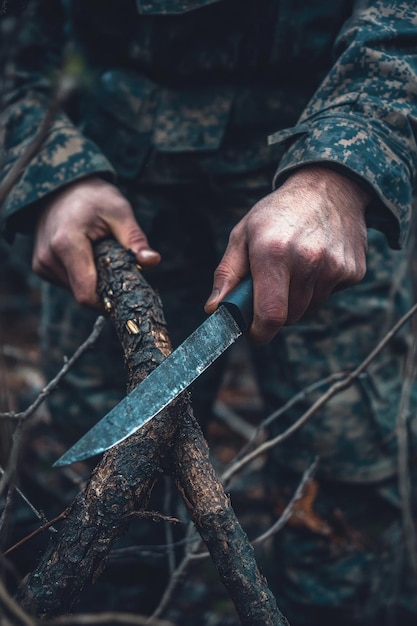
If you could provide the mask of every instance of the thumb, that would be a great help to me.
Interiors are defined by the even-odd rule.
[[[132,210],[129,213],[115,221],[111,225],[113,234],[118,242],[124,247],[132,250],[136,256],[138,261],[141,265],[149,267],[158,264],[161,259],[161,255],[151,247],[145,234],[136,221]]]
[[[214,275],[212,291],[204,306],[205,311],[209,314],[214,311],[225,296],[239,284],[249,271],[249,265],[246,259],[230,253],[226,251],[225,255],[216,269]]]

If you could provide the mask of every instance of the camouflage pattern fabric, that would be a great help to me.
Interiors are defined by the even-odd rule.
[[[409,224],[416,154],[411,121],[417,112],[413,88],[416,70],[412,51],[415,44],[417,2],[386,0],[335,3],[330,0],[314,0],[307,11],[301,2],[234,0],[176,3],[123,1],[116,6],[114,2],[33,0],[27,15],[28,27],[18,32],[20,47],[16,61],[18,74],[6,92],[1,127],[6,164],[4,174],[36,130],[51,90],[47,80],[61,64],[64,14],[68,16],[72,37],[77,41],[88,69],[89,82],[72,115],[83,128],[85,111],[105,70],[125,68],[156,85],[152,96],[158,105],[146,148],[152,152],[155,137],[158,151],[164,150],[162,136],[173,118],[189,134],[187,150],[214,150],[229,129],[234,127],[234,104],[241,90],[250,86],[253,115],[238,136],[236,147],[250,139],[253,151],[264,145],[266,134],[272,142],[284,142],[288,150],[278,170],[277,182],[291,169],[305,163],[321,161],[342,168],[374,189],[375,201],[368,217],[369,223],[385,231],[394,247],[404,241]],[[65,117],[58,119],[39,154],[25,172],[3,207],[3,215],[9,218],[62,185],[92,172],[111,177],[119,165],[104,158],[99,139],[97,146],[89,140],[88,133],[75,130],[72,120]],[[274,106],[266,117],[262,116],[267,88],[274,94],[286,93],[305,103],[316,92],[298,122],[303,106],[293,108],[291,121]],[[28,211],[8,221],[11,227],[28,228]],[[210,118],[209,131],[203,136],[194,129]],[[242,172],[257,166],[250,159],[241,164]],[[179,132],[177,149],[184,150],[184,134]],[[172,151],[176,147],[172,137],[164,143]],[[198,99],[201,115],[195,114]],[[269,152],[271,163],[277,153]],[[185,13],[177,14],[181,4]]]
[[[417,114],[416,85],[417,1],[383,0],[350,2],[285,0],[185,0],[181,1],[33,0],[28,7],[27,22],[19,29],[15,76],[6,80],[0,133],[4,176],[36,132],[52,92],[53,76],[62,61],[64,32],[75,40],[85,79],[79,91],[53,125],[38,155],[30,162],[2,208],[6,232],[29,231],[47,195],[76,179],[93,173],[115,181],[130,200],[153,246],[162,252],[164,263],[148,273],[150,283],[161,292],[172,340],[176,344],[205,317],[201,306],[210,290],[212,270],[224,249],[231,226],[262,196],[300,164],[321,162],[346,174],[373,191],[373,202],[367,217],[371,230],[367,278],[358,286],[333,295],[323,308],[282,332],[269,346],[253,349],[253,358],[266,407],[275,410],[304,386],[332,373],[355,367],[410,304],[411,293],[404,252],[391,250],[404,244],[410,223],[417,152],[412,128]],[[395,429],[406,337],[401,333],[361,379],[329,403],[304,428],[271,455],[267,478],[283,500],[315,454],[321,457],[315,506],[328,531],[289,526],[277,540],[276,557],[268,566],[279,600],[294,626],[308,624],[388,624],[395,611],[402,624],[416,623],[417,605],[405,583],[415,584],[400,556],[405,552],[396,484],[397,451]],[[124,394],[125,378],[119,350],[109,327],[96,352],[86,355],[50,400],[54,420],[61,437],[69,444]],[[68,293],[45,284],[43,343],[48,377],[60,367],[64,355],[71,353],[88,333],[96,314],[80,309]],[[204,424],[221,372],[221,363],[201,380],[195,394],[197,413]],[[287,413],[272,430],[273,434],[291,424],[316,396],[312,396]],[[386,589],[393,590],[387,571],[394,555],[398,555],[396,601],[390,602]],[[410,423],[412,453],[414,449],[415,418]]]
[[[329,626],[336,623],[342,626],[386,626],[397,624],[412,626],[416,619],[415,580],[407,552],[409,548],[405,542],[399,505],[397,480],[386,480],[374,485],[350,485],[319,479],[311,483],[306,495],[295,509],[293,517],[276,538],[270,560],[264,566],[283,611],[291,624],[298,626]],[[299,481],[299,475],[277,467],[269,476],[270,492],[282,499],[281,503],[288,502]],[[274,576],[269,576],[269,570],[273,570]],[[276,482],[284,487],[277,489]]]

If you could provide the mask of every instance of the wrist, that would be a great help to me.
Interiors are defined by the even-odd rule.
[[[364,216],[367,208],[370,204],[372,199],[372,191],[347,169],[343,169],[338,170],[318,164],[303,165],[291,173],[282,186],[289,185],[296,188],[301,192],[311,193],[325,195],[347,209],[358,212]]]

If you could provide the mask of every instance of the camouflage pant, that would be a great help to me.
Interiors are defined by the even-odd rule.
[[[341,626],[387,626],[394,625],[411,626],[416,623],[416,579],[409,562],[409,554],[398,506],[396,480],[382,481],[376,485],[351,485],[319,479],[311,484],[305,497],[295,509],[294,516],[276,538],[270,559],[265,566],[267,575],[270,579],[280,607],[292,626],[325,626],[337,623]],[[299,476],[284,470],[274,472],[274,482],[286,486],[277,490],[279,495],[285,500],[299,483]],[[274,576],[268,576],[270,568],[274,571]]]
[[[356,383],[332,399],[299,431],[271,454],[266,478],[276,501],[284,501],[296,485],[304,469],[315,456],[320,456],[316,495],[304,523],[288,526],[277,538],[275,550],[265,566],[277,592],[278,602],[294,626],[334,623],[355,624],[386,624],[395,612],[394,594],[406,606],[415,581],[404,577],[407,570],[396,481],[397,454],[395,423],[402,383],[401,373],[407,338],[400,333]],[[225,246],[230,228],[256,200],[269,192],[269,174],[244,179],[239,176],[214,177],[197,184],[167,185],[146,184],[126,191],[153,246],[162,253],[163,261],[159,267],[147,272],[148,281],[161,293],[170,336],[175,346],[204,319],[203,304],[210,290],[213,270]],[[284,329],[272,344],[252,349],[253,362],[267,411],[278,408],[305,387],[331,374],[356,367],[393,323],[409,307],[410,294],[404,253],[390,251],[381,235],[370,230],[368,274],[361,285],[334,294],[325,306],[291,328]],[[124,394],[126,378],[116,338],[109,326],[94,351],[85,355],[49,400],[56,429],[68,445],[79,437]],[[90,331],[96,313],[78,307],[67,292],[46,284],[43,326],[43,345],[48,378],[59,369],[64,355],[70,355]],[[194,394],[196,415],[204,422],[209,417],[210,403],[218,387],[222,369],[221,362],[201,379]],[[320,394],[319,390],[299,402],[272,427],[272,435],[287,428]],[[409,619],[417,619],[417,602],[412,598]],[[315,517],[323,520],[324,528],[314,526]],[[403,612],[401,624],[410,623]]]

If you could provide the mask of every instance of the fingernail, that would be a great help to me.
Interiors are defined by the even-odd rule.
[[[161,257],[159,253],[154,250],[150,249],[143,249],[138,252],[138,255],[141,262],[146,265],[147,264],[155,264],[159,262]]]
[[[206,302],[204,307],[206,311],[210,309],[211,310],[217,303],[219,299],[220,291],[218,288],[213,288],[213,289],[209,297]]]

